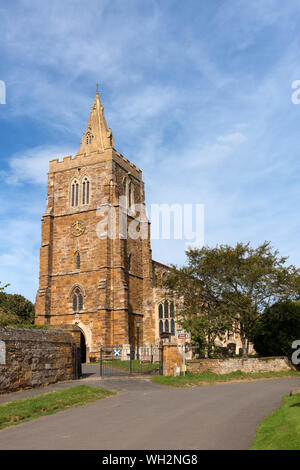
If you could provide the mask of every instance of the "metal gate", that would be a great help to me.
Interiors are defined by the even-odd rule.
[[[147,375],[162,375],[162,348],[160,344],[155,344],[146,347],[142,346],[138,348],[131,346],[119,346],[103,347],[100,351],[100,377],[124,376]]]

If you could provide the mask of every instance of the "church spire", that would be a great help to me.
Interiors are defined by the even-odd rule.
[[[78,153],[88,153],[99,150],[100,152],[104,152],[104,150],[109,148],[113,148],[113,137],[111,129],[108,129],[104,114],[104,109],[102,104],[100,100],[98,89],[98,83],[97,88],[96,94],[93,105],[91,111],[90,116],[87,127],[82,139],[80,149]]]

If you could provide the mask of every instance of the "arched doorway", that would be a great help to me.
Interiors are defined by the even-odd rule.
[[[80,342],[81,354],[81,361],[82,363],[86,363],[86,343],[85,338],[83,333],[81,332]]]

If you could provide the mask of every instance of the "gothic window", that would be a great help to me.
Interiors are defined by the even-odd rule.
[[[172,301],[170,304],[170,317],[173,318],[174,318],[174,304]]]
[[[134,207],[134,187],[132,183],[130,181],[129,185],[128,196],[128,202],[127,206],[131,208],[133,205]]]
[[[165,332],[169,333],[169,321],[167,320],[165,320]]]
[[[171,321],[171,335],[174,336],[175,334],[175,322],[173,318]]]
[[[159,333],[160,335],[163,331],[163,322],[164,321],[160,320],[159,325]]]
[[[164,306],[164,317],[167,318],[168,318],[169,314],[168,309],[168,301],[165,301]]]
[[[79,184],[77,179],[76,179],[74,180],[73,180],[71,188],[71,203],[72,207],[77,207],[79,202]]]
[[[163,317],[163,306],[164,305],[160,304],[158,309],[159,313],[159,319],[162,319]]]
[[[82,205],[89,204],[90,196],[90,183],[88,177],[84,177],[82,185]]]
[[[83,296],[79,288],[76,288],[73,294],[73,311],[76,312],[81,311],[83,308]]]
[[[89,132],[86,136],[86,144],[88,144],[88,145],[92,143],[92,137],[93,137]]]
[[[124,178],[123,183],[123,207],[127,208],[128,206],[128,182],[127,178]]]

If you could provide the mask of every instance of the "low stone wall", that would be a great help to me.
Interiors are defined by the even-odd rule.
[[[41,330],[5,327],[0,329],[0,393],[5,393],[22,389],[51,384],[63,380],[68,380],[74,378],[76,362],[76,352],[72,336],[68,333],[61,331]]]
[[[187,362],[187,370],[195,373],[208,371],[220,374],[224,374],[234,372],[239,370],[243,372],[252,373],[258,372],[285,371],[295,369],[286,357],[271,357],[267,358],[251,358],[245,359],[239,358],[217,359],[205,359]]]

